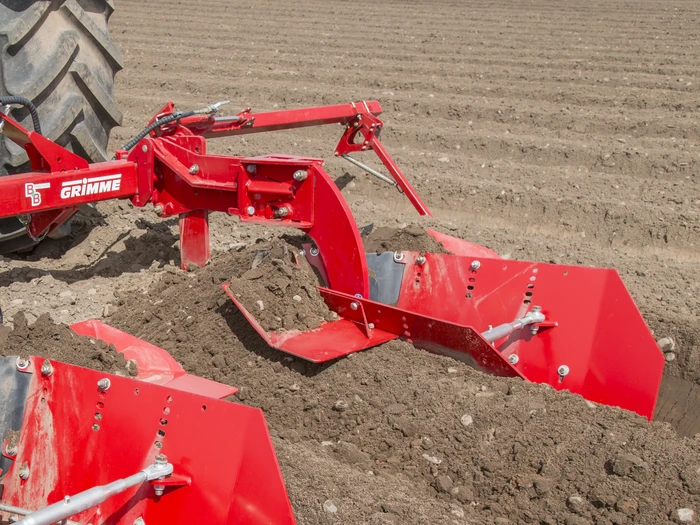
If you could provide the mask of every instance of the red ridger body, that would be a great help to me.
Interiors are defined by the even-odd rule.
[[[2,132],[26,150],[34,172],[0,178],[0,216],[22,216],[30,236],[40,239],[75,213],[79,205],[109,199],[130,199],[135,206],[153,205],[161,217],[179,216],[181,267],[204,266],[210,258],[208,216],[212,210],[239,216],[241,221],[299,228],[313,240],[302,253],[323,277],[322,297],[341,318],[310,331],[267,333],[239,302],[227,284],[223,288],[269,345],[304,359],[321,363],[400,337],[424,349],[451,356],[494,375],[519,377],[577,393],[590,400],[631,410],[652,419],[663,368],[663,356],[615,270],[503,260],[490,250],[437,232],[430,232],[452,255],[407,252],[367,254],[350,209],[319,159],[282,155],[252,157],[207,155],[205,139],[334,123],[346,126],[335,153],[389,183],[405,195],[422,216],[431,213],[379,141],[381,107],[377,101],[254,114],[248,109],[235,116],[216,117],[219,104],[161,125],[162,119],[175,114],[172,103],[165,106],[131,151],[118,151],[114,161],[92,164],[0,113]],[[162,517],[171,523],[199,522],[229,524],[295,523],[261,412],[219,400],[236,390],[186,374],[163,350],[95,321],[74,326],[76,332],[103,339],[140,364],[137,381],[34,359],[6,364],[24,385],[21,439],[4,454],[9,463],[0,510],[35,510],[97,485],[103,485],[142,470],[141,476],[156,476],[102,502],[94,502],[65,517],[82,524],[151,522]],[[390,175],[382,175],[349,154],[373,150]]]

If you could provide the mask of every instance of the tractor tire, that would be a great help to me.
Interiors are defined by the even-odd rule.
[[[113,0],[1,0],[0,5],[0,96],[22,96],[31,100],[38,107],[43,135],[91,162],[107,161],[106,149],[111,129],[121,124],[122,115],[115,103],[113,92],[115,74],[122,69],[122,55],[109,38],[108,21],[114,9]],[[28,237],[22,224],[15,218],[0,219],[0,254],[30,249],[36,242]],[[0,176],[31,171],[25,151],[5,137],[0,135]],[[16,108],[10,115],[28,129],[32,129],[31,117],[25,108]],[[64,233],[70,229],[60,228]]]

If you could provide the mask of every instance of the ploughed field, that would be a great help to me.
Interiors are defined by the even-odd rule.
[[[188,274],[177,270],[177,223],[122,203],[104,203],[76,218],[70,238],[44,244],[30,254],[0,260],[0,304],[10,327],[14,320],[21,330],[0,336],[6,350],[45,348],[46,338],[70,343],[65,331],[45,318],[30,327],[43,312],[60,324],[96,317],[169,350],[188,371],[240,387],[238,401],[264,409],[299,524],[480,523],[604,524],[676,522],[700,511],[700,441],[691,437],[698,428],[700,405],[693,405],[700,376],[699,274],[700,270],[700,77],[700,5],[693,2],[614,1],[376,2],[357,4],[318,1],[194,2],[120,0],[111,23],[112,36],[124,55],[125,70],[117,76],[116,93],[125,125],[113,131],[110,153],[138,132],[168,100],[187,110],[228,98],[226,112],[235,113],[249,106],[259,111],[377,99],[384,108],[383,142],[434,213],[433,219],[420,219],[403,195],[332,155],[342,129],[334,126],[210,141],[210,152],[247,155],[285,153],[326,158],[326,169],[337,180],[359,223],[399,228],[413,222],[485,245],[507,258],[617,268],[656,338],[671,337],[676,347],[667,346],[666,381],[658,407],[660,423],[648,424],[638,417],[541,386],[482,375],[461,364],[395,342],[319,368],[267,349],[219,288],[220,282],[247,269],[244,254],[258,242],[269,242],[283,232],[269,228],[240,226],[234,218],[212,215],[213,262],[208,268]],[[585,309],[586,297],[570,297]]]

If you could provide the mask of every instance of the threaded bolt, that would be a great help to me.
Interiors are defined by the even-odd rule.
[[[50,376],[53,372],[53,367],[50,361],[49,360],[45,360],[42,364],[41,371],[42,375],[46,376],[46,377]]]
[[[294,180],[299,181],[299,182],[304,181],[307,177],[308,176],[306,171],[304,170],[298,170],[294,172],[293,176]]]
[[[193,164],[189,169],[189,173],[193,175],[199,173],[200,169],[201,168],[197,165],[199,164]]]
[[[97,383],[98,388],[103,391],[105,391],[109,389],[111,385],[111,382],[109,378],[102,378],[104,379],[100,379]]]

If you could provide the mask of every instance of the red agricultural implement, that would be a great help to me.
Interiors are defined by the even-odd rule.
[[[493,375],[517,377],[577,393],[590,400],[631,410],[651,419],[663,371],[663,357],[616,270],[504,260],[488,249],[436,232],[430,232],[451,254],[405,252],[365,253],[360,232],[347,204],[319,159],[282,155],[252,157],[207,155],[205,139],[334,123],[345,126],[335,154],[396,187],[423,216],[431,213],[379,141],[382,125],[378,101],[265,113],[242,112],[234,116],[218,116],[219,103],[202,110],[179,113],[168,103],[141,134],[116,153],[114,161],[92,164],[0,113],[2,132],[27,151],[33,172],[0,178],[0,216],[21,216],[31,238],[41,239],[75,213],[79,205],[109,199],[129,199],[136,207],[152,204],[160,217],[179,217],[181,267],[204,266],[210,259],[208,217],[211,210],[239,216],[241,222],[300,228],[313,240],[301,252],[322,278],[320,293],[339,318],[314,329],[267,333],[226,284],[223,288],[269,345],[309,361],[324,362],[401,337],[421,348],[456,358]],[[170,522],[243,523],[294,523],[261,412],[215,399],[232,393],[226,387],[185,374],[166,352],[99,323],[89,322],[73,328],[79,333],[103,339],[140,364],[144,376],[130,380],[56,363],[47,365],[35,357],[22,364],[6,363],[7,374],[22,382],[21,431],[16,447],[3,452],[9,460],[0,510],[32,511],[21,523],[53,523],[67,517],[78,523],[143,523],[165,516]],[[389,175],[381,174],[350,155],[374,150]]]

